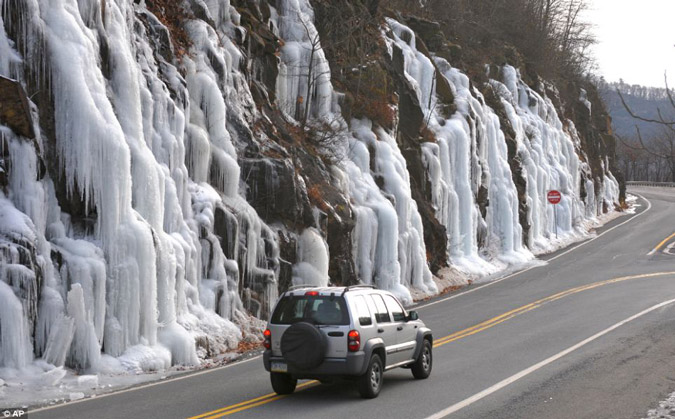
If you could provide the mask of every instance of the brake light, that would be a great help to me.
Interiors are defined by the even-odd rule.
[[[319,292],[317,291],[309,291],[305,293],[305,296],[318,296],[319,294]]]
[[[355,330],[351,330],[348,334],[348,348],[349,352],[357,352],[360,348],[360,336],[359,332]]]
[[[263,346],[267,349],[271,349],[271,331],[268,329],[266,329],[263,333],[264,340],[263,342]]]

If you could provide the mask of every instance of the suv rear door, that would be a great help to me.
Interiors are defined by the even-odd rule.
[[[344,297],[332,295],[320,295],[313,292],[309,292],[302,295],[285,295],[277,304],[268,326],[271,332],[272,352],[273,356],[282,356],[281,347],[281,338],[286,329],[292,324],[301,321],[305,321],[316,325],[326,338],[327,345],[324,356],[328,358],[346,358],[348,340],[347,336],[350,329],[350,323],[349,314]]]

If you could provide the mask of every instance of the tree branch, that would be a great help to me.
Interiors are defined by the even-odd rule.
[[[675,126],[675,122],[669,122],[661,121],[649,118],[642,117],[635,114],[626,102],[621,91],[617,88],[617,92],[619,96],[623,106],[632,118],[645,122],[658,124],[660,125]]]
[[[630,145],[620,136],[617,134],[615,134],[615,137],[627,148],[637,151],[643,151],[645,150],[641,147],[638,147]]]
[[[654,156],[660,158],[668,159],[670,156],[665,155],[661,155],[657,153],[652,151],[645,146],[641,133],[638,126],[636,124],[636,128],[637,134],[640,144],[645,151]]]
[[[675,109],[675,101],[672,95],[672,93],[668,85],[667,72],[664,72],[664,78],[666,89],[666,91],[667,95],[672,107]]]

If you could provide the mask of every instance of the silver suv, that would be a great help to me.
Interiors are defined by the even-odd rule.
[[[336,378],[356,379],[361,397],[374,398],[379,394],[383,380],[383,372],[398,367],[409,368],[416,379],[426,379],[432,370],[432,332],[419,320],[416,311],[407,312],[391,293],[368,286],[359,285],[348,287],[296,287],[282,294],[276,305],[264,334],[265,351],[263,357],[265,369],[270,372],[272,387],[277,394],[288,394],[294,392],[298,379],[317,379],[323,382]]]

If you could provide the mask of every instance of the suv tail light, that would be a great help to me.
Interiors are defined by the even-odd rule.
[[[349,352],[357,352],[360,348],[360,336],[359,332],[355,330],[351,330],[348,334],[348,348]]]
[[[263,333],[264,340],[263,342],[263,346],[267,349],[271,349],[271,331],[268,329],[266,329]]]

